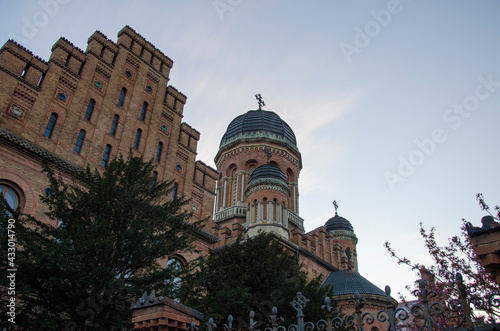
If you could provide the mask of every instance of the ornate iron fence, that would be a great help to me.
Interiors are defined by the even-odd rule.
[[[500,295],[496,293],[484,297],[468,295],[461,275],[457,274],[456,283],[459,294],[458,298],[452,298],[444,303],[430,300],[437,297],[437,293],[427,288],[424,280],[419,280],[419,289],[414,292],[418,297],[418,302],[407,309],[395,307],[392,302],[390,287],[386,285],[387,309],[372,312],[366,309],[367,300],[361,297],[359,293],[355,293],[353,299],[349,301],[349,306],[354,313],[340,317],[338,308],[330,306],[330,298],[326,297],[322,309],[326,317],[314,323],[305,321],[303,310],[309,301],[299,291],[290,304],[297,313],[296,318],[297,322],[288,326],[282,325],[284,321],[278,314],[275,306],[267,321],[262,321],[266,326],[262,331],[317,331],[350,330],[360,331],[379,330],[380,325],[387,331],[422,330],[500,330],[496,314],[500,305]],[[234,331],[239,330],[260,331],[256,326],[255,314],[252,310],[249,314],[249,322],[247,326],[233,326],[233,318],[230,314],[225,325],[217,326],[211,317],[205,325],[206,331]],[[188,327],[188,331],[199,331],[194,322]],[[478,316],[479,309],[485,315]]]

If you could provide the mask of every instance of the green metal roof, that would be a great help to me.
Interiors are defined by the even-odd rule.
[[[357,272],[353,270],[344,270],[340,271],[336,271],[331,273],[330,274],[323,284],[324,287],[328,285],[333,286],[333,295],[340,295],[353,294],[358,291],[361,294],[367,294],[378,295],[386,297],[386,293],[375,285],[362,276]]]
[[[279,117],[276,113],[260,109],[258,110],[251,110],[235,118],[229,125],[221,141],[220,146],[221,147],[230,140],[240,135],[244,136],[252,133],[267,132],[283,138],[288,142],[294,146],[297,146],[295,134],[288,124]]]

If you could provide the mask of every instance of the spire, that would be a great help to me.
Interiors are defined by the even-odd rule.
[[[338,205],[335,199],[333,202],[333,205],[335,209],[335,216],[338,216],[338,211],[337,213],[338,207]]]

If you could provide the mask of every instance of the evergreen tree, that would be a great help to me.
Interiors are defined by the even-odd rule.
[[[15,263],[17,268],[16,279],[16,291],[17,299],[16,324],[28,329],[45,330],[77,330],[113,330],[131,327],[131,303],[141,296],[143,292],[155,289],[157,293],[169,293],[173,284],[164,280],[172,278],[171,271],[164,265],[159,265],[158,260],[176,252],[192,249],[190,245],[200,225],[188,223],[190,214],[180,210],[186,201],[182,199],[166,199],[172,188],[172,183],[155,181],[152,176],[154,166],[152,162],[144,162],[141,158],[129,156],[126,160],[121,155],[109,163],[104,171],[86,169],[75,176],[70,183],[54,173],[48,166],[44,167],[50,182],[50,195],[40,197],[48,210],[46,217],[60,222],[57,228],[27,215],[15,215],[15,226],[17,245]],[[4,229],[11,214],[4,206],[1,219]],[[6,241],[2,238],[2,252]],[[6,293],[2,293],[2,300],[6,300]],[[2,281],[6,279],[6,274],[1,274]]]
[[[255,319],[261,323],[266,324],[274,306],[278,308],[278,316],[285,317],[285,323],[296,323],[296,311],[289,305],[299,290],[310,301],[304,311],[307,320],[313,321],[324,317],[320,307],[324,304],[324,297],[332,295],[331,289],[322,287],[319,278],[308,283],[306,274],[302,271],[296,256],[271,234],[261,234],[257,236],[243,241],[239,239],[233,244],[215,250],[201,262],[197,272],[189,275],[184,282],[194,285],[195,290],[181,291],[182,301],[191,307],[204,312],[208,319],[212,317],[218,323],[226,323],[228,315],[232,315],[237,326],[248,324],[248,314],[253,309],[255,313]]]

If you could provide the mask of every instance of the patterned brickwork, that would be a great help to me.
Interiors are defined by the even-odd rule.
[[[43,207],[39,198],[48,184],[39,164],[40,159],[32,155],[50,155],[78,167],[101,167],[107,145],[111,147],[110,158],[120,154],[126,155],[130,151],[156,163],[159,180],[174,180],[178,186],[177,194],[192,200],[185,208],[193,213],[193,221],[212,217],[217,171],[196,159],[196,148],[201,134],[182,120],[187,97],[168,83],[173,61],[130,27],[126,26],[118,34],[118,41],[114,42],[98,31],[90,36],[85,52],[62,37],[53,45],[49,61],[44,61],[14,41],[8,40],[0,50],[0,126],[10,141],[0,141],[0,180],[15,188],[21,199],[24,212],[43,218]],[[215,237],[207,232],[197,245],[202,252],[207,252]],[[49,130],[49,122],[55,119],[53,127]],[[23,146],[23,141],[29,141],[29,147]],[[206,228],[211,231],[210,219]],[[141,136],[137,141],[138,130]]]

